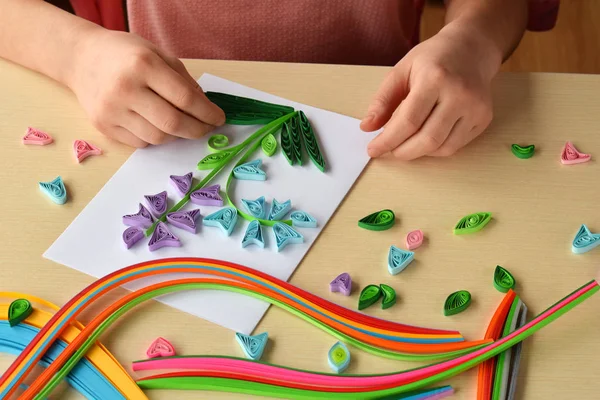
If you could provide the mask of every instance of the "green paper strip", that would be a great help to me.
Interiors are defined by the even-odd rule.
[[[492,391],[492,400],[500,400],[500,395],[503,390],[505,394],[506,392],[507,378],[506,380],[508,369],[510,364],[512,347],[506,351],[501,353],[497,358]],[[507,336],[515,330],[518,319],[519,312],[522,306],[522,302],[517,294],[514,299],[504,325],[502,336]]]

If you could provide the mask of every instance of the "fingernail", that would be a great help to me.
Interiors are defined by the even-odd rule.
[[[369,123],[373,121],[375,117],[375,114],[373,113],[369,113],[362,121],[362,123]]]

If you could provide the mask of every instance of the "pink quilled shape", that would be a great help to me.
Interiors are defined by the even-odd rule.
[[[47,145],[53,142],[53,138],[48,134],[40,130],[30,127],[28,127],[25,135],[22,139],[23,144],[28,145]]]
[[[405,240],[407,249],[409,250],[413,250],[421,246],[423,242],[424,238],[423,232],[420,230],[415,230],[408,233]]]
[[[561,163],[567,165],[582,163],[589,161],[592,155],[579,152],[572,143],[573,142],[568,141],[565,145],[562,152],[561,157]]]
[[[75,140],[73,147],[78,163],[80,163],[86,158],[92,155],[101,155],[103,151],[99,148],[83,140]]]
[[[173,345],[167,340],[159,336],[149,347],[146,353],[149,358],[164,357],[175,356],[175,351]]]

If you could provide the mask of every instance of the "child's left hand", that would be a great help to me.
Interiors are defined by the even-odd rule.
[[[425,156],[450,156],[483,132],[492,120],[491,82],[498,70],[502,60],[501,53],[477,33],[466,28],[447,25],[440,33],[412,49],[390,72],[383,82],[370,105],[366,116],[361,123],[361,128],[366,131],[373,131],[385,126],[383,131],[367,146],[370,157],[378,157],[388,152],[398,159],[410,160]]]

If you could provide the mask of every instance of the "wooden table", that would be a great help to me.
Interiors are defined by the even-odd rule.
[[[459,329],[468,339],[481,338],[502,295],[492,287],[493,270],[498,263],[511,271],[518,281],[517,290],[534,315],[595,276],[600,260],[600,249],[581,255],[571,254],[571,240],[582,222],[600,232],[599,196],[600,122],[600,76],[529,74],[500,76],[495,86],[495,121],[484,136],[451,159],[427,158],[406,164],[387,159],[372,161],[290,282],[353,309],[357,305],[357,289],[350,298],[328,293],[328,282],[341,271],[349,271],[359,288],[370,283],[387,283],[398,289],[399,303],[388,311],[372,307],[367,313],[396,321],[432,327]],[[61,305],[93,279],[40,257],[133,151],[101,136],[93,129],[72,93],[44,77],[0,60],[0,179],[4,188],[1,204],[4,237],[0,245],[0,290],[24,291]],[[600,388],[597,372],[600,368],[600,296],[596,296],[525,342],[518,392],[520,398],[595,399]],[[360,118],[385,72],[386,68],[203,61],[186,61],[186,65],[196,78],[206,71],[286,98]],[[118,324],[102,340],[124,365],[142,357],[149,342],[159,335],[171,339],[181,354],[242,355],[230,331],[153,302]],[[281,310],[271,308],[257,330],[268,331],[272,341],[263,359],[288,366],[327,371],[326,351],[336,340]],[[406,232],[416,228],[424,230],[428,242],[417,251],[416,260],[401,275],[389,276],[385,258],[390,244],[402,245]],[[388,372],[416,365],[380,359],[354,349],[349,373]],[[369,212],[388,207],[395,211],[399,220],[390,231],[375,233],[356,228],[356,221]],[[494,219],[481,233],[464,237],[453,236],[452,228],[461,216],[478,211],[493,211]],[[56,206],[38,193],[37,182],[60,175],[67,181],[70,200],[65,206]],[[471,290],[474,300],[470,310],[449,318],[442,316],[442,306],[447,294],[459,289]],[[72,141],[78,138],[94,140],[106,153],[78,165],[72,154]],[[592,153],[593,161],[584,165],[564,166],[559,163],[560,148],[571,139],[580,150]],[[22,146],[20,139],[28,125],[43,129],[54,135],[55,143],[48,147]],[[476,388],[475,370],[448,381],[457,389],[456,399],[473,399]],[[520,161],[509,152],[511,143],[537,144],[534,158]],[[177,399],[243,398],[237,395],[179,392]],[[152,399],[174,398],[172,392],[149,392]],[[11,358],[0,357],[0,369],[8,365]],[[71,390],[63,398],[78,398]]]

